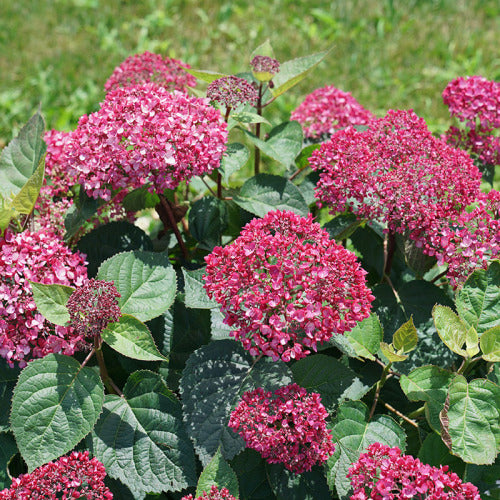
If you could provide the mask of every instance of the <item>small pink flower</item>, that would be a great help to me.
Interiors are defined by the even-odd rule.
[[[196,497],[194,500],[238,500],[237,498],[230,494],[227,488],[222,488],[220,491],[216,485],[212,485],[211,489],[209,493],[203,492],[202,496]],[[189,493],[189,495],[183,497],[181,500],[193,500],[193,495]]]
[[[247,80],[233,76],[229,76],[214,80],[207,88],[207,96],[211,101],[215,101],[227,107],[235,107],[241,104],[249,103],[252,104],[256,102],[258,98],[258,94],[257,91]]]

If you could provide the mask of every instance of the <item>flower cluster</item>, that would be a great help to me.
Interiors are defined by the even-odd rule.
[[[443,137],[446,142],[454,147],[466,150],[470,153],[473,158],[478,158],[483,164],[494,165],[500,165],[500,138],[490,133],[478,128],[467,130],[463,130],[453,126],[447,130]]]
[[[216,485],[212,485],[211,489],[209,493],[203,492],[202,496],[196,497],[194,500],[238,500],[237,498],[230,494],[227,488],[222,488],[220,491]],[[189,493],[189,495],[183,497],[181,500],[193,500],[193,495]]]
[[[315,465],[324,463],[334,452],[334,446],[330,432],[326,427],[327,411],[321,403],[320,395],[316,393],[308,394],[306,390],[295,383],[272,392],[259,388],[244,393],[241,401],[231,414],[228,425],[245,440],[246,446],[257,451],[270,463],[283,463],[287,469],[298,474],[308,471]]]
[[[58,284],[76,286],[82,284],[87,275],[84,258],[79,254],[73,254],[63,242],[54,236],[51,231],[41,230],[34,233],[27,231],[17,234],[13,234],[7,231],[0,240],[0,356],[4,357],[12,366],[15,361],[22,367],[26,365],[26,360],[31,357],[38,358],[54,352],[60,352],[71,355],[83,346],[83,338],[71,328],[53,325],[46,320],[37,311],[29,281],[45,284]]]
[[[252,58],[250,65],[255,73],[269,73],[270,75],[274,75],[278,73],[280,69],[280,63],[275,59],[271,57],[261,55],[257,55]]]
[[[457,474],[448,471],[448,466],[434,467],[424,464],[410,455],[402,455],[398,447],[391,448],[376,442],[369,446],[367,452],[361,454],[359,459],[349,470],[348,476],[355,491],[350,500],[383,499],[391,500],[400,499],[454,500],[480,500],[479,490],[470,483],[462,483]]]
[[[371,120],[375,118],[373,114],[362,106],[353,98],[351,94],[338,89],[333,86],[327,86],[317,89],[307,96],[303,102],[292,112],[291,119],[299,122],[303,127],[305,137],[314,139],[323,138],[328,138],[336,131],[351,125],[367,125]]]
[[[64,222],[67,211],[73,206],[73,199],[67,198],[58,198],[54,199],[54,192],[51,186],[46,185],[42,186],[37,200],[34,207],[34,223],[37,230],[44,230],[53,232],[55,236],[62,239],[65,232],[65,224]]]
[[[117,67],[105,84],[105,91],[109,92],[119,87],[124,87],[152,82],[156,83],[169,91],[186,91],[188,87],[196,87],[196,79],[185,70],[189,65],[181,61],[146,51],[143,53],[130,56]]]
[[[317,348],[317,343],[329,340],[333,334],[341,334],[353,328],[357,322],[368,316],[373,297],[365,282],[365,272],[358,263],[354,254],[329,239],[328,233],[312,220],[311,213],[306,219],[291,212],[269,212],[263,219],[255,219],[245,226],[236,241],[224,247],[217,247],[205,259],[207,263],[204,286],[209,296],[221,304],[225,323],[235,329],[231,333],[253,355],[263,354],[285,361],[302,358]]]
[[[64,150],[63,164],[91,196],[110,200],[112,189],[137,188],[149,182],[151,191],[162,192],[166,189],[174,189],[181,181],[189,181],[191,177],[208,173],[219,166],[222,155],[226,149],[227,127],[219,111],[208,105],[208,100],[191,97],[179,92],[171,93],[154,83],[120,88],[108,93],[98,112],[82,117],[69,145]]]
[[[75,330],[75,332],[84,337],[94,337],[101,334],[109,323],[118,321],[122,314],[119,306],[117,300],[121,296],[115,287],[113,282],[108,282],[100,280],[91,279],[85,281],[82,285],[75,290],[69,298],[66,306],[70,316],[70,324]]]
[[[227,107],[235,107],[241,104],[248,103],[254,104],[258,99],[258,95],[257,91],[247,80],[233,76],[229,76],[214,80],[207,88],[207,96],[211,101],[215,101]]]
[[[417,117],[413,111],[389,111],[386,117],[372,121],[367,130],[360,132],[351,127],[337,132],[317,150],[313,152],[310,162],[311,167],[320,172],[320,179],[315,192],[321,203],[329,205],[333,213],[350,210],[360,218],[375,219],[387,224],[390,231],[403,233],[408,232],[410,238],[416,241],[430,233],[436,222],[455,217],[467,206],[474,202],[479,193],[481,174],[467,153],[453,148],[431,135],[424,120]]]
[[[103,464],[95,458],[89,459],[89,451],[84,452],[72,452],[69,456],[64,456],[53,462],[48,463],[36,469],[32,472],[13,479],[10,489],[0,490],[0,500],[70,500],[78,498],[84,498],[88,500],[113,500],[113,495],[104,483],[106,472]]]

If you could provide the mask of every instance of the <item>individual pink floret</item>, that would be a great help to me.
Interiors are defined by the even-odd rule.
[[[79,286],[87,276],[84,257],[80,254],[71,252],[67,246],[50,231],[42,230],[33,233],[29,231],[16,234],[7,231],[0,239],[0,355],[11,365],[18,361],[20,367],[25,366],[28,359],[42,357],[53,352],[71,355],[84,347],[83,338],[71,328],[51,324],[37,311],[29,281],[45,284],[59,284],[71,286]]]
[[[287,211],[273,211],[261,219],[254,219],[244,227],[239,237],[232,243],[224,247],[217,247],[205,259],[207,263],[204,286],[209,296],[221,305],[225,323],[233,328],[232,334],[253,356],[262,354],[285,361],[302,358],[316,349],[318,342],[325,342],[335,334],[341,334],[351,329],[368,315],[373,297],[365,282],[366,273],[361,267],[354,254],[329,239],[329,234],[313,221],[312,216],[302,217]]]
[[[219,490],[216,485],[212,485],[210,492],[205,492],[200,496],[196,497],[194,500],[238,500],[237,498],[230,494],[228,488],[223,488]],[[184,497],[180,500],[193,500],[193,496],[194,495],[190,494]]]
[[[160,85],[169,91],[179,91],[186,92],[188,87],[196,87],[196,78],[184,70],[191,68],[190,65],[179,60],[146,51],[141,54],[137,54],[130,56],[117,67],[105,84],[105,91],[109,92],[119,87],[124,87],[152,82]]]
[[[46,464],[36,469],[32,472],[13,479],[11,488],[0,491],[0,500],[69,500],[80,498],[90,500],[113,500],[113,495],[104,483],[106,472],[103,464],[95,458],[89,459],[89,451],[83,452],[72,452],[69,456],[64,456],[55,461]]]
[[[75,175],[90,197],[110,199],[112,190],[120,190],[124,188],[137,188],[149,183],[151,192],[162,192],[166,189],[175,189],[181,181],[189,181],[193,176],[207,174],[220,165],[221,158],[226,149],[227,127],[219,111],[210,106],[207,99],[191,97],[179,92],[172,93],[154,83],[118,88],[108,94],[99,111],[82,117],[69,145],[65,150],[63,163],[71,175]]]
[[[354,493],[350,498],[356,500],[378,499],[391,500],[416,499],[425,500],[480,500],[479,490],[471,482],[463,483],[456,473],[448,472],[448,466],[435,467],[424,464],[410,455],[403,455],[398,447],[391,448],[380,443],[374,443],[369,446],[366,452],[361,454],[357,462],[352,465],[347,476],[351,481],[351,485],[354,489]]]
[[[305,137],[317,139],[323,136],[327,138],[337,131],[350,125],[367,125],[375,116],[355,100],[350,93],[338,89],[333,86],[326,86],[317,89],[307,96],[303,102],[291,113],[291,119],[297,121],[302,125]]]
[[[309,471],[314,465],[324,463],[335,452],[331,432],[326,428],[327,411],[321,403],[321,396],[316,393],[309,393],[303,388],[294,383],[272,392],[259,388],[244,393],[241,401],[231,414],[228,425],[245,440],[246,446],[257,451],[271,464],[281,463],[289,470],[297,474]]]

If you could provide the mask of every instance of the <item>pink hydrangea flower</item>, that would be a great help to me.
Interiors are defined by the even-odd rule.
[[[460,148],[469,152],[473,158],[478,158],[482,163],[490,165],[500,165],[500,138],[478,127],[468,130],[462,130],[453,126],[448,129],[443,138],[446,142],[456,148]]]
[[[38,358],[54,352],[60,352],[70,355],[84,346],[83,338],[71,328],[51,324],[37,311],[29,281],[45,284],[59,284],[79,287],[87,276],[84,257],[80,254],[73,254],[67,246],[50,231],[42,230],[34,233],[27,231],[17,234],[13,234],[7,231],[0,239],[0,356],[4,357],[12,366],[15,361],[22,367],[26,365],[26,360],[30,358]]]
[[[321,402],[320,394],[314,393],[308,394],[306,390],[294,383],[272,392],[259,388],[244,393],[241,401],[231,414],[228,425],[245,440],[246,446],[257,451],[270,463],[282,463],[289,470],[298,474],[311,470],[314,465],[324,463],[335,452],[331,434],[325,425],[328,414]]]
[[[103,484],[106,473],[103,464],[95,458],[89,459],[89,451],[84,452],[72,452],[69,456],[64,456],[53,462],[48,463],[36,469],[32,472],[13,479],[11,487],[0,491],[0,500],[71,500],[77,498],[84,498],[88,500],[113,500],[113,493]]]
[[[37,231],[42,229],[46,231],[51,232],[58,238],[62,239],[65,233],[65,228],[64,221],[67,211],[73,206],[73,199],[67,198],[54,198],[54,192],[52,186],[45,185],[42,186],[34,208],[34,225]]]
[[[269,56],[257,55],[252,58],[250,65],[255,73],[267,73],[271,76],[277,74],[280,69],[280,65],[279,61]]]
[[[346,127],[350,125],[367,125],[375,116],[355,100],[350,93],[338,89],[333,86],[326,86],[317,89],[307,96],[303,102],[291,114],[291,119],[299,122],[302,126],[304,131],[305,137],[317,139],[323,136],[328,137],[338,130]]]
[[[248,103],[252,104],[256,102],[258,98],[258,92],[247,80],[233,76],[229,76],[214,80],[207,88],[207,96],[211,101],[215,101],[227,107],[235,107],[241,104]]]
[[[210,492],[203,492],[202,496],[196,497],[194,500],[238,500],[237,498],[230,494],[227,488],[222,488],[220,491],[216,485],[212,485]],[[189,495],[183,497],[181,500],[193,500],[193,495],[189,493]]]
[[[409,455],[402,455],[400,449],[396,447],[392,448],[375,442],[369,446],[367,452],[361,454],[358,460],[349,470],[348,477],[354,490],[351,500],[383,499],[392,500],[401,500],[411,498],[425,500],[480,500],[479,490],[470,483],[463,483],[456,473],[448,472],[448,466],[434,467],[422,463],[417,459]]]
[[[414,241],[430,233],[436,222],[455,217],[478,197],[480,190],[481,174],[467,153],[453,148],[431,134],[424,121],[411,111],[389,111],[386,117],[372,121],[366,131],[357,131],[352,127],[336,132],[329,141],[323,143],[320,149],[313,152],[310,161],[312,169],[320,171],[320,179],[317,185],[316,194],[322,204],[328,205],[333,213],[350,210],[359,217],[386,223],[391,232],[407,233]]]
[[[219,111],[210,106],[207,99],[200,99],[177,92],[171,93],[154,83],[115,89],[108,94],[99,111],[82,117],[69,145],[64,149],[64,164],[71,174],[75,175],[89,195],[109,200],[111,196],[111,189],[136,188],[149,183],[151,191],[162,192],[166,189],[174,189],[181,181],[188,181],[194,176],[209,173],[220,165],[221,158],[226,149],[227,127]]]
[[[146,51],[141,54],[136,54],[129,57],[116,68],[105,84],[105,91],[109,92],[119,87],[123,87],[152,82],[162,86],[169,91],[180,91],[185,92],[187,88],[196,86],[196,79],[184,69],[191,66],[179,60]]]
[[[221,304],[225,323],[233,328],[232,334],[253,355],[265,354],[276,360],[280,358],[285,361],[302,358],[317,348],[317,343],[327,341],[335,334],[341,334],[353,328],[357,322],[368,316],[373,297],[365,282],[365,272],[357,261],[355,255],[328,238],[329,234],[313,221],[311,213],[306,217],[301,217],[291,212],[269,212],[263,219],[254,219],[244,227],[239,237],[232,243],[224,247],[217,247],[205,259],[207,263],[204,286],[209,296]]]

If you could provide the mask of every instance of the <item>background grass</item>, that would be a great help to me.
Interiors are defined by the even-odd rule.
[[[0,0],[0,146],[5,144],[31,115],[40,102],[49,128],[68,130],[75,127],[79,116],[94,110],[104,95],[103,86],[113,69],[129,54],[150,50],[181,59],[195,67],[231,73],[247,71],[250,52],[268,37],[281,61],[334,47],[328,57],[304,82],[274,103],[270,114],[280,120],[288,118],[288,113],[298,105],[306,94],[323,85],[332,84],[351,93],[365,106],[381,116],[389,109],[413,108],[437,132],[447,127],[448,113],[441,99],[441,92],[449,81],[457,76],[480,74],[490,79],[500,79],[500,58],[498,47],[500,28],[500,8],[497,0],[337,0],[332,2],[313,0],[236,0],[230,1],[172,0]]]

